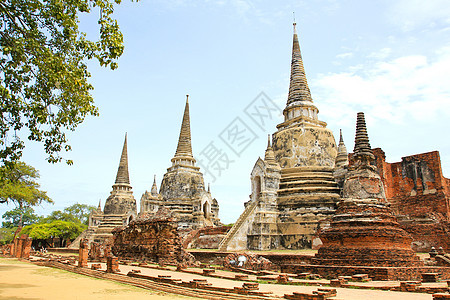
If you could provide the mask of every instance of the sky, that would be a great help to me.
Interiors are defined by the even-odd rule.
[[[371,146],[384,149],[388,163],[400,161],[401,157],[435,150],[439,151],[445,176],[450,177],[450,32],[450,6],[446,0],[376,0],[278,0],[144,0],[133,2],[124,0],[114,12],[124,36],[125,52],[118,62],[119,68],[113,71],[99,67],[97,62],[90,62],[91,82],[95,88],[93,95],[100,112],[100,117],[90,117],[69,136],[73,150],[62,155],[75,161],[73,165],[47,163],[42,145],[28,143],[22,160],[40,170],[40,185],[55,202],[35,208],[37,213],[45,215],[76,203],[103,206],[114,184],[125,134],[128,133],[128,152],[130,179],[138,206],[142,194],[151,188],[154,174],[159,186],[175,152],[186,98],[189,93],[192,147],[205,178],[220,206],[220,218],[224,224],[235,222],[249,199],[250,189],[250,173],[258,157],[263,157],[267,142],[267,135],[276,132],[276,125],[283,121],[281,113],[287,99],[291,58],[293,11],[295,17],[306,74],[314,102],[319,110],[319,119],[326,122],[338,141],[341,128],[347,148],[352,151],[357,111],[365,112]],[[81,17],[80,28],[93,38],[97,35],[97,13]],[[230,140],[229,129],[238,124],[251,134],[241,141]],[[258,107],[269,108],[262,117],[253,114]],[[0,215],[13,207],[2,205]],[[209,160],[214,152],[216,160]]]

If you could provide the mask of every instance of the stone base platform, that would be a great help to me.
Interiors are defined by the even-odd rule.
[[[311,262],[312,265],[323,265],[328,266],[332,265],[337,266],[360,266],[383,267],[423,267],[424,263],[419,258],[411,249],[382,249],[360,248],[338,247],[321,247]]]
[[[421,274],[426,273],[439,273],[441,280],[446,280],[450,279],[450,267],[382,267],[360,266],[336,266],[328,265],[330,266],[319,265],[291,264],[287,265],[285,264],[281,266],[281,272],[297,274],[304,273],[309,273],[318,274],[326,278],[332,279],[341,276],[351,276],[357,274],[368,274],[372,280],[381,281],[398,281],[421,280],[422,278]]]

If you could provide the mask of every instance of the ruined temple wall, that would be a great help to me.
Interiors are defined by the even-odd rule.
[[[136,261],[148,261],[163,264],[172,264],[185,263],[190,264],[194,262],[192,257],[184,251],[180,237],[177,231],[176,221],[170,218],[166,219],[155,219],[152,220],[139,219],[130,223],[127,227],[117,228],[113,231],[114,237],[112,249],[113,254],[122,259],[128,259]]]
[[[378,170],[386,189],[386,195],[396,213],[401,214],[417,216],[433,213],[438,213],[448,220],[450,216],[449,187],[450,179],[443,177],[439,152],[436,151],[403,157],[401,162],[391,163],[386,163],[384,153],[381,149],[378,148],[373,150],[376,157]]]
[[[376,158],[375,163],[385,188],[386,197],[398,219],[402,228],[412,235],[413,239],[412,247],[416,251],[424,252],[429,251],[432,246],[450,250],[450,179],[443,176],[439,152],[435,151],[403,157],[401,162],[388,163],[383,150],[376,147],[373,151]],[[350,152],[349,157],[350,166],[354,163]]]

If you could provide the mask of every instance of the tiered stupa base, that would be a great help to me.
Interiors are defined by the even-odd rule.
[[[292,168],[282,169],[282,175],[278,192],[278,208],[279,214],[278,225],[278,229],[280,236],[280,246],[289,249],[296,249],[311,248],[315,246],[314,241],[317,231],[319,227],[325,225],[326,220],[330,218],[335,212],[335,208],[339,198],[339,190],[334,180],[331,167],[296,167]]]
[[[290,264],[281,266],[282,272],[297,273],[314,273],[331,279],[340,276],[351,276],[357,274],[367,274],[374,280],[421,280],[421,273],[439,273],[442,279],[450,279],[450,268],[440,267],[425,267],[409,246],[411,239],[407,233],[399,228],[390,208],[376,200],[346,199],[340,202],[330,227],[320,235],[324,243],[309,265]]]
[[[319,265],[341,265],[391,267],[416,267],[423,266],[423,264],[411,249],[411,237],[402,229],[401,229],[390,208],[377,199],[345,199],[340,202],[335,215],[332,219],[331,226],[320,235],[323,245],[319,250],[317,255],[313,258],[312,263]]]

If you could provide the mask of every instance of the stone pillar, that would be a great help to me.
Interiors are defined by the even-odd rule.
[[[82,239],[80,242],[79,252],[78,267],[87,267],[88,251],[88,240],[86,239]]]
[[[32,241],[33,240],[26,235],[22,235],[24,236],[21,236],[22,244],[21,258],[29,258],[31,251]]]
[[[14,242],[10,244],[10,253],[8,253],[12,256],[14,256],[15,252],[15,244]]]
[[[115,273],[120,272],[119,267],[118,258],[114,256],[108,256],[107,259],[107,268],[106,272],[109,273]]]
[[[23,240],[18,237],[16,237],[14,241],[14,257],[19,258],[22,256],[22,248]]]

